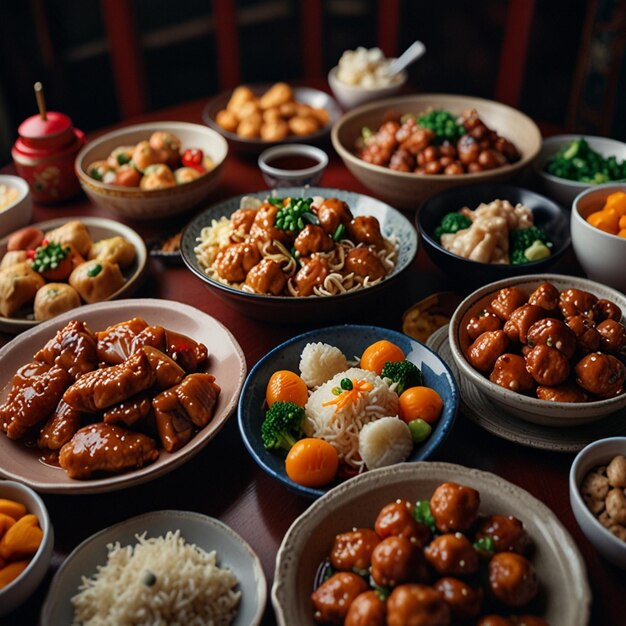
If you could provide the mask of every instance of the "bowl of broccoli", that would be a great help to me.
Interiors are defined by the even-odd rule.
[[[449,189],[425,201],[417,213],[416,224],[425,249],[430,258],[439,269],[463,285],[475,287],[505,278],[532,273],[542,273],[556,265],[570,244],[569,217],[557,203],[533,191],[504,184],[482,183],[481,184]]]
[[[603,184],[626,181],[626,143],[608,138],[583,135],[556,135],[543,140],[541,149],[533,164],[534,170],[542,185],[544,192],[551,198],[559,202],[569,209],[577,195],[586,189]]]

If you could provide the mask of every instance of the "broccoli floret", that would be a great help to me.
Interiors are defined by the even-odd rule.
[[[381,378],[390,379],[392,383],[398,383],[395,391],[400,396],[405,389],[416,386],[421,386],[423,383],[423,378],[420,369],[413,363],[407,360],[394,362],[386,362],[381,373]]]
[[[439,227],[435,228],[435,235],[439,240],[443,233],[449,233],[453,234],[463,229],[469,228],[472,223],[470,219],[462,213],[457,212],[453,212],[445,215],[442,219]]]
[[[537,259],[530,258],[526,253],[529,249],[533,249],[534,242],[539,242],[549,249],[554,245],[547,234],[541,227],[533,226],[529,228],[510,231],[509,240],[509,245],[510,261],[512,265],[524,264]],[[531,251],[531,257],[534,256]]]
[[[302,435],[302,422],[304,418],[304,409],[292,402],[277,401],[271,405],[266,414],[261,426],[261,435],[263,444],[266,449],[283,449],[288,451]]]

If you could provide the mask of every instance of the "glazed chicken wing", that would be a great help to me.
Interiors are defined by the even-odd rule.
[[[82,375],[95,369],[98,363],[96,337],[83,322],[72,320],[65,327],[57,332],[55,336],[40,350],[35,354],[34,359],[51,365],[55,364],[65,369],[76,379]]]
[[[81,428],[68,443],[61,448],[59,459],[60,466],[65,469],[70,478],[81,479],[88,478],[96,472],[116,472],[131,469],[140,468],[147,464],[154,462],[159,456],[155,441],[149,437],[133,432],[121,427],[100,422]]]
[[[7,410],[9,417],[5,425],[6,433],[9,439],[20,439],[29,429],[45,419],[52,413],[62,397],[64,392],[72,382],[72,378],[68,371],[54,364],[46,371],[29,379],[29,382],[22,387],[7,404]]]
[[[201,428],[207,425],[212,418],[220,389],[214,381],[214,377],[208,374],[193,374],[188,376],[178,385],[163,392],[154,398],[153,403],[157,427],[164,448],[170,452],[177,450],[190,440],[193,435],[194,427]]]
[[[93,371],[84,375],[68,388],[63,396],[66,403],[76,410],[88,413],[94,413],[119,403],[130,398],[135,395],[150,388],[156,380],[156,376],[144,351],[140,349],[125,361],[117,365]]]
[[[12,411],[12,401],[23,387],[27,385],[32,378],[42,374],[50,369],[50,365],[46,363],[42,363],[37,361],[33,361],[23,366],[14,374],[5,404],[0,405],[0,429],[5,430],[6,426],[11,419]]]
[[[133,426],[148,416],[152,410],[151,397],[147,394],[140,394],[140,395],[122,402],[104,411],[103,416],[103,422],[110,424],[121,424],[128,427]]]
[[[119,364],[129,357],[135,351],[134,344],[135,338],[149,325],[141,318],[136,317],[129,320],[110,326],[103,331],[95,333],[97,340],[97,353],[99,361],[111,365]]]
[[[148,359],[150,366],[155,374],[157,387],[162,390],[167,389],[181,382],[185,376],[185,371],[171,358],[161,351],[151,346],[144,346],[142,349]]]
[[[82,416],[80,412],[74,410],[61,399],[54,412],[44,425],[40,432],[38,440],[38,447],[53,450],[57,450],[70,440],[80,427]]]

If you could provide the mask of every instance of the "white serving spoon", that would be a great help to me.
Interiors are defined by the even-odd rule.
[[[417,40],[399,57],[392,62],[389,67],[388,74],[391,76],[398,74],[411,64],[424,55],[426,51],[426,47],[421,41]]]

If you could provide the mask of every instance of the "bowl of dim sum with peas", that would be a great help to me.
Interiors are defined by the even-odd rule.
[[[284,187],[271,192],[263,191],[222,201],[199,214],[185,227],[181,242],[181,255],[188,268],[207,285],[214,295],[245,315],[275,322],[297,324],[337,320],[363,311],[364,306],[382,305],[381,294],[397,281],[411,263],[417,251],[417,234],[408,219],[392,207],[365,195],[336,189],[312,187]]]
[[[402,333],[381,327],[347,324],[314,330],[292,338],[271,351],[255,365],[244,384],[238,407],[238,422],[244,443],[250,454],[263,470],[290,489],[308,497],[318,497],[345,480],[372,469],[429,458],[440,446],[451,431],[459,404],[459,395],[455,381],[446,364],[427,347]]]
[[[219,133],[202,125],[182,122],[167,121],[138,124],[124,127],[105,134],[88,143],[77,155],[75,169],[83,190],[95,204],[120,216],[141,219],[157,219],[181,213],[204,202],[219,183],[223,164],[228,152],[228,145]]]
[[[477,286],[508,277],[532,273],[541,273],[556,265],[570,244],[569,217],[557,203],[533,191],[505,184],[483,183],[446,190],[423,202],[416,217],[416,224],[426,251],[433,262],[451,277],[457,277],[465,283]]]

